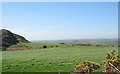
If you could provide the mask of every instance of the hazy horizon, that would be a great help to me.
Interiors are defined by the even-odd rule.
[[[97,39],[58,39],[54,40],[56,39],[51,40],[53,39],[49,40],[29,40],[32,41],[53,41],[66,40],[119,40],[116,38],[102,38],[104,39],[100,38],[95,38]]]
[[[3,26],[2,28],[10,30],[12,32],[20,35],[31,41],[38,40],[55,40],[81,39],[117,39],[118,37],[118,3],[116,2],[3,2],[2,8],[3,7],[2,11],[3,15]]]

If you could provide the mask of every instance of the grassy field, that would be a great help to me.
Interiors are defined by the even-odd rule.
[[[48,47],[51,46],[63,46],[59,44],[46,43],[19,43],[16,45],[10,46],[12,47],[16,47],[22,45],[24,45],[32,47],[37,47],[48,46]]]
[[[51,48],[31,50],[24,50],[8,51],[3,51],[2,54],[2,68],[3,72],[72,72],[76,71],[73,69],[84,60],[96,62],[102,65],[101,66],[98,70],[95,70],[95,72],[102,72],[103,70],[103,62],[101,61],[105,60],[106,53],[112,51],[114,48],[118,53],[117,49],[119,48],[115,47],[110,47],[105,46],[101,47],[91,46],[72,46],[68,47],[60,47],[54,48],[56,47]],[[36,46],[34,47],[41,45],[38,43],[30,43],[27,45],[32,46]],[[44,43],[43,45],[45,45]]]

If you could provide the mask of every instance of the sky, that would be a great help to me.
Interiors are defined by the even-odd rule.
[[[52,40],[71,39],[106,39],[117,38],[118,36],[118,3],[116,2],[3,2],[2,5],[2,28],[7,29],[11,31],[24,37],[29,40]]]
[[[69,2],[67,1],[72,2],[118,2],[120,0],[0,0],[3,2],[29,2],[27,1],[32,2]]]

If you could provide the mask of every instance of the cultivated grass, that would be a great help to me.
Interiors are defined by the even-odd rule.
[[[105,60],[106,53],[112,51],[114,49],[115,49],[117,53],[118,48],[116,47],[110,47],[105,46],[101,47],[91,46],[73,46],[69,47],[63,47],[51,48],[31,50],[24,50],[8,51],[3,51],[2,54],[2,71],[5,72],[75,72],[74,68],[84,60],[89,61],[97,62],[97,63],[101,64],[101,65],[100,69],[93,71],[96,72],[102,72],[103,70],[103,62],[101,61]],[[31,44],[30,43],[27,45],[34,46],[38,46],[37,43]]]

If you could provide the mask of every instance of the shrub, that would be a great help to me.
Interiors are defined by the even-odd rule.
[[[59,47],[57,45],[54,47]]]
[[[47,48],[47,46],[43,46],[43,48]]]
[[[87,61],[85,61],[81,64],[77,65],[75,69],[77,71],[75,72],[88,73],[94,70],[94,69],[98,69],[100,66],[100,64],[93,62]]]
[[[6,51],[7,47],[2,47],[1,46],[0,51]]]
[[[115,51],[114,49],[111,53],[107,53],[106,59],[108,60],[103,61],[104,63],[104,68],[105,68],[104,72],[113,72],[120,73],[120,57],[119,59],[120,55],[116,54],[115,55]]]
[[[52,45],[51,47],[53,47]]]

